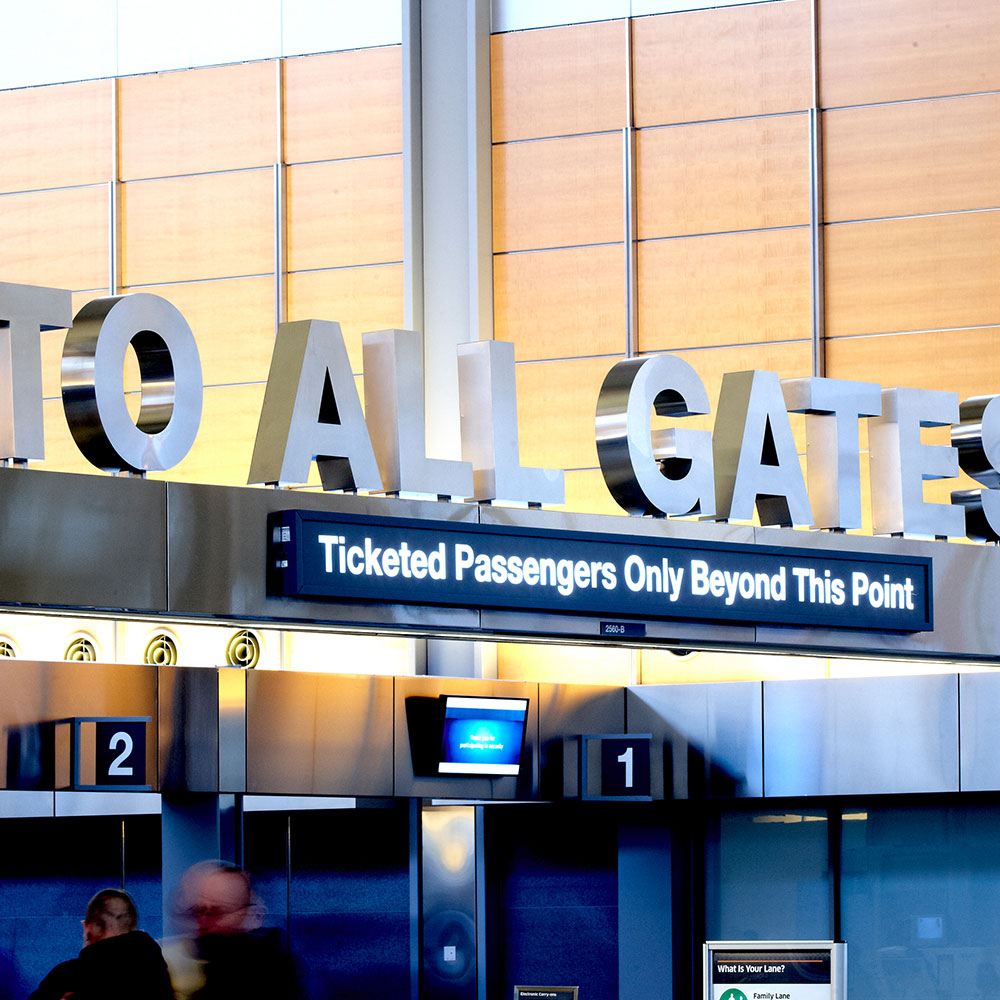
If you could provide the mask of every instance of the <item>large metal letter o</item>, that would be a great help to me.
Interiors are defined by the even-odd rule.
[[[95,299],[80,310],[67,334],[62,357],[62,397],[67,420],[77,446],[92,464],[107,471],[161,471],[176,465],[189,451],[197,434],[201,415],[203,386],[199,355],[191,329],[181,313],[170,302],[154,294],[141,293]],[[133,421],[126,404],[123,369],[129,344],[137,356],[141,381],[141,404],[137,421]]]

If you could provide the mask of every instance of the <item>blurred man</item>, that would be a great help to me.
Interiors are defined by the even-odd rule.
[[[210,861],[195,865],[185,873],[177,892],[177,916],[186,926],[188,935],[164,941],[163,953],[168,965],[176,1000],[297,1000],[301,996],[294,963],[282,946],[277,930],[261,928],[264,910],[254,896],[248,873],[238,867],[221,862]]]

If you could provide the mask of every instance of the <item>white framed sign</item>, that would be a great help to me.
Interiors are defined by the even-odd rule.
[[[704,1000],[846,1000],[846,944],[829,941],[711,941],[704,944]]]

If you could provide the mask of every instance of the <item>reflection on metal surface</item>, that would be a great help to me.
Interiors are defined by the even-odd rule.
[[[197,435],[202,405],[202,373],[197,347],[191,329],[180,312],[168,300],[146,293],[98,298],[85,305],[75,318],[64,343],[62,362],[62,397],[67,420],[77,446],[92,464],[108,471],[157,472],[173,467],[187,454]],[[129,346],[135,350],[141,381],[141,406],[135,423],[127,408],[124,381],[124,364]]]
[[[72,295],[66,290],[0,282],[0,459],[20,462],[44,458],[43,404],[40,331],[67,328],[72,324]]]
[[[625,693],[622,688],[572,684],[540,684],[539,689],[539,742],[540,798],[545,799],[575,798],[579,792],[579,735],[586,733],[625,733]]]
[[[446,999],[476,997],[476,834],[475,807],[469,806],[424,807],[421,811],[422,839],[422,861],[423,977],[428,994]]]
[[[1000,760],[996,748],[996,735],[1000,726],[1000,675],[993,673],[963,674],[959,676],[959,691],[961,750],[960,770],[962,791],[1000,791]]]
[[[696,513],[707,517],[715,514],[715,495],[711,432],[679,428],[653,431],[650,414],[675,418],[711,412],[705,386],[693,368],[679,357],[665,354],[618,362],[605,378],[599,394],[596,417],[596,436],[598,455],[603,476],[614,498],[625,510],[637,515],[662,513],[676,515]]]
[[[0,659],[0,759],[0,788],[41,791],[69,784],[71,769],[70,719],[74,717],[120,718],[138,716],[156,717],[156,670],[148,667],[86,662],[38,662]],[[145,774],[150,777],[156,774],[156,735],[146,741]]]
[[[387,492],[408,492],[469,498],[473,492],[472,468],[470,463],[427,457],[424,411],[424,371],[422,336],[418,333],[406,330],[383,330],[362,335],[367,421],[381,476],[383,490]]]
[[[564,473],[560,470],[524,467],[520,465],[514,359],[514,346],[511,342],[490,341],[460,344],[457,349],[458,357],[462,447],[463,458],[473,465],[474,499],[481,501],[503,500],[558,505],[565,502]]]
[[[166,792],[212,793],[219,791],[220,737],[219,686],[217,671],[200,667],[161,667],[157,669],[158,687],[158,747],[160,788]]]
[[[654,752],[651,764],[651,791],[654,798],[700,799],[706,798],[758,797],[763,791],[761,688],[759,682],[739,682],[726,684],[694,684],[629,687],[626,693],[628,732],[652,732],[654,748],[662,746],[662,755]]]
[[[764,682],[764,779],[766,796],[867,794],[959,791],[959,765],[958,678],[954,675]]]
[[[393,796],[393,678],[333,675],[285,671],[229,671],[246,680],[246,721],[247,791],[254,794],[343,795],[381,797]]]
[[[247,675],[243,670],[224,668],[218,671],[219,731],[218,735],[219,755],[219,792],[241,793],[247,790],[246,765],[247,753]]]
[[[869,439],[873,529],[874,534],[902,534],[906,536],[930,538],[959,537],[965,533],[965,516],[959,506],[923,502],[923,484],[925,480],[956,477],[959,471],[957,450],[949,446],[922,444],[921,428],[959,423],[958,395],[954,393],[912,388],[891,388],[882,391],[882,416],[869,419]]]
[[[380,490],[382,483],[339,323],[317,320],[281,323],[276,339],[247,483],[252,484],[298,485],[308,482],[312,460],[316,461],[324,490]]]
[[[881,392],[879,384],[824,378],[782,379],[781,386],[788,411],[806,413],[806,465],[809,496],[812,504],[813,524],[817,528],[852,529],[862,527],[860,463],[859,418],[879,415],[881,411]]]
[[[966,533],[972,540],[993,542],[1000,541],[1000,449],[1000,396],[983,396],[965,400],[960,406],[960,422],[951,429],[951,443],[958,451],[958,458],[961,469],[986,488],[981,490],[967,490],[952,492],[951,503],[965,507]]]
[[[762,525],[807,526],[813,524],[813,516],[778,376],[774,372],[748,371],[724,374],[713,437],[717,511],[718,517],[741,521],[752,521],[755,506]]]

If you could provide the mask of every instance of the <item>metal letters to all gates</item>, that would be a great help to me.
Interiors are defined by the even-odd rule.
[[[702,519],[751,521],[755,513],[762,524],[847,530],[861,527],[859,420],[868,421],[873,532],[912,537],[1000,541],[1000,404],[996,395],[960,401],[955,393],[819,378],[779,379],[775,372],[732,372],[723,378],[713,431],[654,425],[654,416],[673,421],[710,414],[707,391],[694,369],[675,355],[654,355],[617,362],[607,375],[597,401],[595,430],[599,463],[610,492],[623,508],[636,515],[696,516]],[[362,335],[367,412],[360,402],[339,324],[312,319],[279,325],[248,480],[249,484],[304,485],[315,460],[324,489],[433,495],[478,501],[498,500],[559,505],[565,498],[562,470],[523,467],[519,457],[513,345],[495,340],[457,346],[461,416],[462,460],[426,456],[421,338],[413,331],[389,330]],[[186,455],[197,435],[204,387],[195,339],[181,312],[159,296],[144,293],[95,299],[71,318],[71,294],[64,290],[0,282],[0,460],[20,464],[44,458],[40,332],[68,328],[62,363],[62,397],[70,430],[81,452],[100,469],[141,474],[172,468]],[[962,468],[984,488],[952,492],[950,505],[923,501],[923,480],[956,477]],[[130,344],[138,361],[142,389],[139,416],[133,421],[125,404],[123,365]],[[802,474],[788,413],[806,414],[806,479]],[[921,428],[951,425],[951,445],[923,444]]]

